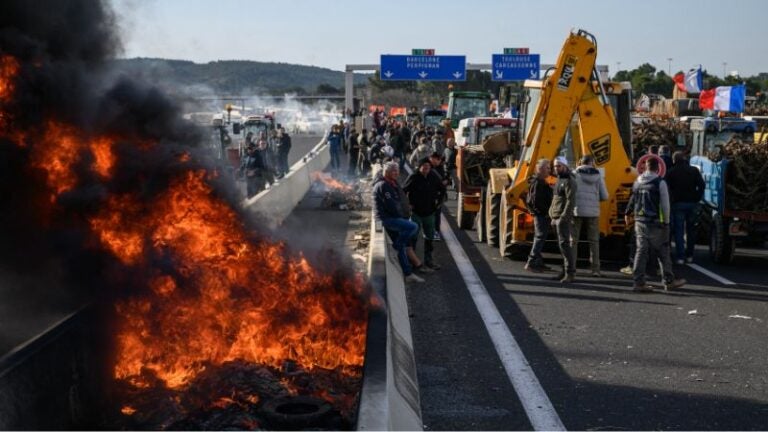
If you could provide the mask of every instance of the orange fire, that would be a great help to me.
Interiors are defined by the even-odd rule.
[[[93,161],[91,169],[102,177],[108,178],[115,162],[115,157],[112,151],[112,139],[105,137],[99,137],[92,139],[86,138],[77,130],[71,126],[54,121],[48,121],[43,131],[40,141],[32,148],[31,159],[33,167],[41,169],[45,172],[48,186],[52,191],[51,201],[54,201],[57,196],[74,188],[78,180],[77,174],[74,169],[75,165],[80,162],[85,152],[89,151]]]
[[[8,55],[4,55],[0,57],[0,132],[4,135],[8,135],[8,129],[10,114],[1,105],[9,102],[12,98],[15,88],[14,80],[20,68],[19,62],[13,57]],[[22,138],[19,135],[16,139]]]
[[[13,57],[8,55],[0,56],[0,103],[9,101],[13,95],[14,85],[13,81],[19,70],[19,62]]]
[[[84,217],[92,234],[89,245],[114,256],[116,264],[141,283],[141,293],[123,297],[115,306],[117,318],[115,378],[141,389],[161,384],[170,389],[181,389],[204,370],[235,360],[279,367],[288,359],[308,372],[315,368],[334,369],[352,377],[359,376],[363,362],[368,302],[361,275],[350,277],[332,269],[316,270],[303,255],[290,252],[284,244],[260,239],[247,228],[233,208],[216,194],[209,183],[218,173],[189,170],[172,178],[167,188],[153,196],[134,193],[113,194],[102,201],[100,209]],[[51,209],[59,205],[57,197],[90,181],[108,181],[119,167],[115,143],[119,137],[91,136],[68,124],[53,119],[31,130],[6,130],[8,118],[1,104],[13,97],[13,79],[20,65],[11,57],[0,57],[0,136],[13,137],[19,147],[29,146],[29,161],[49,193]],[[231,396],[238,403],[258,403],[258,394]],[[159,144],[147,140],[133,143],[141,151],[149,151]],[[135,403],[120,408],[126,416],[137,412]],[[192,155],[183,151],[176,160],[185,165]],[[328,183],[347,190],[352,188],[331,178]],[[222,397],[217,403],[231,403]]]
[[[118,360],[115,369],[115,377],[141,384],[146,373],[151,373],[171,388],[182,387],[207,367],[238,359],[278,367],[288,358],[307,368],[360,367],[363,361],[366,314],[360,300],[363,285],[361,279],[345,280],[317,272],[304,258],[289,255],[281,243],[253,242],[231,207],[216,198],[205,181],[206,173],[198,170],[176,179],[165,193],[143,207],[128,197],[113,198],[91,223],[103,245],[124,263],[136,266],[146,265],[151,256],[175,257],[174,274],[158,274],[149,281],[151,297],[127,300],[117,305],[117,311],[123,322],[118,337]]]
[[[343,192],[353,192],[353,186],[341,182],[335,179],[329,174],[321,172],[314,172],[310,174],[313,181],[318,181],[324,184],[328,188],[333,190],[337,190]]]

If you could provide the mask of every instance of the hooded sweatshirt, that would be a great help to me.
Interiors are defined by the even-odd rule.
[[[670,224],[670,203],[668,190],[666,182],[657,175],[659,174],[649,171],[647,171],[638,177],[633,186],[633,190],[629,205],[627,207],[627,214],[634,214],[636,222],[647,223],[659,223]]]
[[[573,172],[576,178],[577,186],[574,210],[575,217],[598,217],[600,213],[600,202],[608,199],[608,194],[606,186],[601,177],[599,170],[593,167],[586,165],[581,165]]]

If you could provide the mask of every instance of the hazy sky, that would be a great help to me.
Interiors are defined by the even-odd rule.
[[[108,0],[116,10],[123,36],[124,57],[159,57],[203,62],[235,59],[313,65],[342,71],[346,64],[378,64],[380,54],[410,54],[411,48],[434,48],[437,54],[465,55],[470,63],[490,63],[492,54],[502,52],[504,47],[529,47],[531,53],[540,53],[542,63],[554,63],[570,28],[582,28],[594,34],[598,43],[598,63],[608,65],[612,74],[619,69],[632,69],[645,62],[667,71],[671,65],[672,73],[701,65],[709,73],[722,76],[724,69],[749,76],[768,71],[768,24],[768,0],[719,1],[709,0],[602,0],[598,1],[512,0],[385,0],[381,1],[355,0]]]

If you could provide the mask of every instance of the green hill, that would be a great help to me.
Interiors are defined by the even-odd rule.
[[[270,63],[236,60],[218,61],[201,64],[189,61],[146,58],[113,60],[113,72],[142,77],[162,87],[187,87],[185,93],[203,93],[212,91],[217,94],[232,94],[255,93],[279,95],[286,93],[295,93],[299,95],[307,95],[316,94],[319,86],[323,86],[321,92],[327,94],[328,86],[335,88],[340,95],[344,92],[344,72],[317,67],[282,63]],[[366,74],[355,74],[355,84],[367,84]]]

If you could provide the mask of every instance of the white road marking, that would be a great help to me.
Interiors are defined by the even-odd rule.
[[[520,399],[534,430],[543,431],[562,431],[566,430],[557,413],[528,362],[492,300],[469,259],[451,229],[445,216],[441,214],[441,226],[447,228],[443,230],[443,238],[462,276],[490,336],[507,374]]]
[[[693,263],[688,263],[687,266],[692,268],[721,283],[725,285],[737,285],[736,283],[717,274],[705,268]]]

